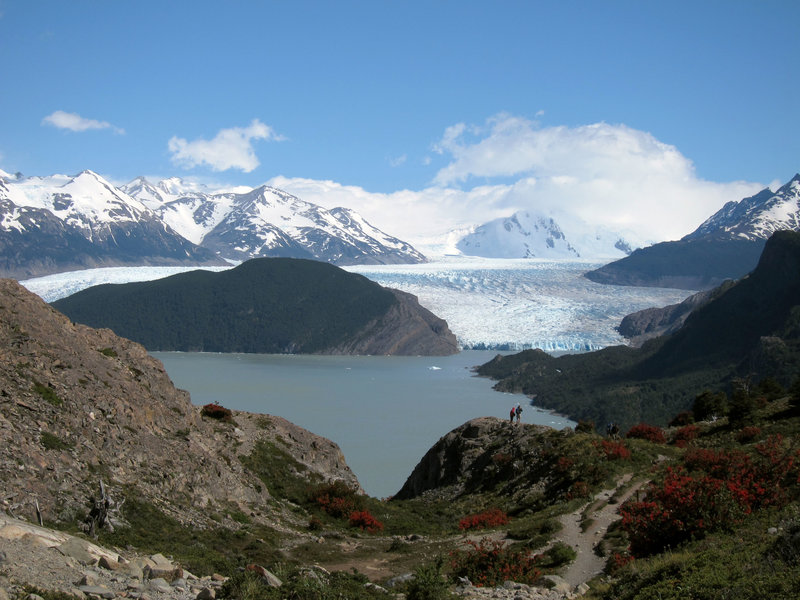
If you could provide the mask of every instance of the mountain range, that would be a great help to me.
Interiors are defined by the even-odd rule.
[[[425,262],[425,257],[409,244],[377,230],[354,211],[344,208],[328,210],[269,186],[218,191],[172,178],[152,184],[142,176],[118,188],[88,169],[75,176],[26,177],[0,172],[0,276],[22,279],[63,271],[108,266],[181,265],[220,265],[240,262],[254,257],[277,256],[307,258],[343,265]]]
[[[586,277],[595,282],[620,285],[669,287],[699,290],[713,288],[726,279],[736,279],[745,275],[756,266],[766,241],[774,232],[782,230],[800,231],[800,174],[796,174],[791,180],[774,192],[767,188],[750,197],[729,202],[691,233],[676,241],[663,242],[637,250],[628,256],[587,273]]]

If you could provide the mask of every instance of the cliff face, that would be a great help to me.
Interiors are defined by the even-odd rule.
[[[457,353],[459,349],[456,337],[449,329],[447,322],[420,305],[416,296],[402,291],[391,289],[398,301],[380,318],[369,323],[353,340],[326,351],[331,354],[374,355],[394,355],[411,356],[415,355],[436,356],[445,356]]]
[[[357,488],[358,483],[335,444],[276,417],[233,412],[234,425],[202,417],[199,408],[192,405],[188,393],[175,388],[160,363],[141,346],[107,331],[75,324],[14,281],[0,279],[0,483],[2,507],[31,518],[36,501],[46,519],[71,522],[87,513],[86,498],[98,496],[99,480],[117,494],[128,489],[182,521],[201,525],[208,522],[208,514],[217,508],[234,506],[255,518],[268,519],[270,490],[243,465],[240,457],[249,455],[258,442],[276,443],[301,466],[307,477],[313,474],[325,480],[340,479]]]

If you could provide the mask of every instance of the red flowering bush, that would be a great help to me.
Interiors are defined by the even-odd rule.
[[[607,460],[630,460],[632,454],[623,441],[611,440],[604,439],[600,441],[599,447]]]
[[[541,577],[541,572],[536,565],[541,561],[540,556],[531,556],[527,550],[514,548],[505,545],[500,541],[494,541],[483,537],[479,542],[468,541],[469,548],[465,550],[455,549],[450,555],[450,564],[454,577],[467,577],[477,587],[493,587],[509,580],[520,583],[533,584]]]
[[[506,524],[511,520],[506,513],[498,509],[491,509],[481,513],[470,515],[459,520],[459,529],[463,530],[488,528],[501,526]]]
[[[492,460],[494,464],[500,467],[504,467],[510,465],[513,459],[511,455],[506,453],[497,453],[492,456]]]
[[[359,527],[362,531],[366,531],[369,533],[376,533],[383,530],[384,524],[377,519],[367,510],[366,510],[352,512],[349,517],[349,523],[351,527]]]
[[[311,492],[311,499],[322,511],[335,518],[348,518],[351,514],[364,509],[364,500],[357,492],[342,481],[335,481],[335,482],[319,486]]]
[[[699,433],[699,427],[695,425],[691,424],[680,428],[675,433],[673,439],[673,443],[680,448],[684,448],[698,437]]]
[[[692,411],[684,411],[679,413],[669,422],[669,426],[674,427],[680,427],[694,423],[694,417]]]
[[[747,443],[752,441],[756,438],[761,435],[761,428],[754,426],[749,426],[743,428],[737,432],[735,438],[738,442],[742,444]]]
[[[576,498],[586,498],[590,496],[590,488],[588,484],[584,481],[575,481],[570,487],[570,488],[566,495],[568,500]]]
[[[561,473],[565,473],[569,472],[574,465],[574,460],[566,456],[562,456],[557,459],[556,465],[556,469]]]
[[[633,556],[627,553],[615,553],[608,559],[605,570],[608,574],[613,575],[625,566],[634,560]]]
[[[654,443],[659,443],[663,444],[667,442],[663,432],[660,428],[643,423],[641,423],[631,428],[626,435],[627,438],[637,438],[647,440]]]
[[[785,445],[781,436],[772,436],[763,443],[756,446],[754,455],[738,450],[726,450],[694,449],[687,452],[680,467],[667,469],[663,481],[651,483],[644,501],[626,503],[622,508],[622,526],[630,538],[632,555],[642,556],[702,535],[709,530],[727,528],[741,521],[743,517],[754,510],[769,506],[780,506],[798,495],[800,452]]]
[[[232,411],[216,403],[210,403],[203,406],[201,410],[201,415],[214,419],[229,422],[232,420]]]

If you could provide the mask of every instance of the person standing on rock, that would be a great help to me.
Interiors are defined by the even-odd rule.
[[[523,410],[521,407],[521,404],[518,403],[515,410],[517,424],[520,424],[521,414]]]
[[[516,408],[512,406],[511,410],[510,411],[510,424],[512,424],[513,425],[516,412]]]

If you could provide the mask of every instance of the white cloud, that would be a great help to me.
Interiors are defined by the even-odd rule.
[[[389,159],[389,163],[391,167],[397,167],[401,166],[406,163],[407,159],[407,154],[400,155],[402,156]]]
[[[75,113],[70,113],[58,110],[43,118],[42,125],[49,125],[61,129],[66,129],[75,132],[83,132],[89,130],[93,130],[110,129],[118,134],[125,134],[124,129],[115,126],[108,122],[85,118]]]
[[[186,168],[191,168],[204,164],[208,166],[215,171],[224,171],[230,169],[237,169],[247,173],[251,172],[260,164],[253,147],[253,142],[257,140],[271,140],[280,141],[286,138],[275,133],[273,129],[255,118],[247,127],[237,127],[220,130],[212,140],[198,139],[190,142],[185,139],[174,136],[169,140],[168,145],[169,150],[172,154],[172,162]]]
[[[474,179],[513,178],[512,184],[490,186],[497,191],[493,204],[511,209],[536,209],[555,214],[575,215],[589,222],[634,231],[640,240],[658,241],[679,238],[691,231],[729,200],[738,200],[761,189],[761,185],[747,182],[717,183],[705,181],[696,177],[693,164],[673,146],[661,142],[649,133],[618,125],[599,123],[576,127],[539,127],[537,123],[514,115],[500,114],[491,118],[481,127],[459,124],[447,128],[435,149],[452,157],[451,162],[437,173],[433,181],[436,186],[466,185]]]
[[[381,230],[408,241],[426,253],[444,249],[454,238],[448,232],[465,229],[524,209],[548,213],[564,225],[576,219],[621,233],[632,243],[639,244],[678,239],[690,232],[729,201],[737,201],[766,187],[762,184],[742,181],[716,183],[697,178],[693,164],[673,146],[663,143],[648,133],[622,125],[596,124],[574,127],[543,127],[523,118],[502,114],[491,118],[481,127],[462,123],[448,127],[433,150],[452,160],[437,173],[431,185],[421,190],[402,190],[390,193],[372,193],[360,187],[310,179],[275,177],[267,183],[325,207],[345,206],[354,209]]]

